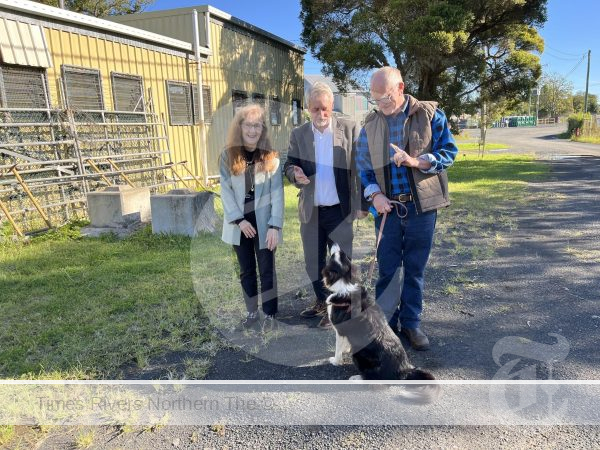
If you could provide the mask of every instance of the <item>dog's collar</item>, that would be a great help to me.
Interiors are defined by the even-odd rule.
[[[345,302],[343,303],[329,303],[332,307],[341,308],[348,308],[351,306],[351,302]]]

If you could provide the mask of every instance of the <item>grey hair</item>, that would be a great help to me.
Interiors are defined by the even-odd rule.
[[[403,79],[400,70],[396,68],[388,66],[384,66],[373,73],[371,80],[378,78],[385,80],[388,87],[394,85],[396,85],[403,82]]]
[[[312,100],[322,95],[326,95],[330,98],[332,103],[334,102],[334,96],[333,92],[329,86],[329,85],[323,82],[315,82],[312,86],[309,93],[308,98],[309,105]]]

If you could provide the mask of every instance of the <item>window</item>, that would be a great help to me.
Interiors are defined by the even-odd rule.
[[[204,115],[204,123],[211,123],[213,111],[212,106],[212,97],[210,87],[206,85],[203,85],[202,93],[203,97]],[[197,84],[192,84],[192,96],[194,100],[193,106],[194,110],[194,123],[200,123],[200,104],[199,99],[197,93]]]
[[[63,65],[62,70],[63,82],[67,106],[77,110],[104,110],[104,105],[101,81],[100,71],[96,69],[90,69]]]
[[[193,125],[193,120],[191,90],[189,83],[172,81],[167,81],[167,93],[169,112],[171,125]]]
[[[232,92],[233,112],[234,116],[238,109],[246,105],[247,103],[248,95],[246,91],[233,90]]]
[[[0,106],[5,108],[40,109],[49,108],[48,95],[46,73],[44,69],[29,67],[0,64]]]
[[[280,101],[278,96],[272,96],[270,102],[269,114],[270,120],[270,125],[281,125],[281,108]]]
[[[302,113],[302,109],[300,100],[296,99],[292,99],[292,122],[293,126],[298,126],[301,122]]]
[[[123,74],[113,72],[111,73],[114,104],[114,111],[124,111],[145,112],[142,77],[133,75]]]
[[[253,93],[252,96],[252,102],[257,104],[261,106],[263,109],[266,108],[266,104],[265,95],[258,93]]]

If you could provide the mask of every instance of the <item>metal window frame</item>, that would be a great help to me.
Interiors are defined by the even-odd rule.
[[[271,126],[280,126],[282,122],[281,111],[281,104],[280,99],[278,95],[271,95],[269,101],[270,101],[269,108],[269,122]],[[274,111],[276,114],[276,121],[273,121],[273,115]]]
[[[169,120],[171,126],[185,126],[194,125],[193,100],[191,94],[191,90],[190,83],[186,82],[179,81],[173,80],[166,80],[165,82],[168,108],[169,112]],[[180,86],[184,87],[184,92],[186,96],[188,96],[189,101],[187,102],[188,108],[188,113],[189,121],[180,123],[174,121],[172,100],[171,98],[171,94],[169,89],[170,85]]]
[[[206,92],[205,98],[203,99],[204,113],[204,123],[211,124],[214,111],[213,109],[212,94],[211,87],[206,84],[202,84],[203,96]],[[197,83],[192,83],[191,87],[193,106],[194,124],[199,124],[200,122],[199,105],[197,97]],[[206,107],[208,102],[208,108]],[[207,115],[209,118],[207,120]],[[208,116],[207,112],[209,112]]]
[[[252,103],[254,103],[258,104],[265,109],[267,104],[267,99],[266,95],[261,93],[253,92],[251,96]]]
[[[86,68],[86,67],[62,64],[61,67],[61,76],[63,81],[64,95],[67,107],[71,108],[71,105],[69,101],[69,94],[68,85],[66,81],[66,77],[69,72],[76,73],[84,74],[97,75],[98,79],[98,86],[100,90],[100,95],[101,107],[97,110],[105,110],[104,91],[103,89],[102,76],[100,69]]]
[[[233,115],[235,116],[236,113],[238,108],[236,105],[236,101],[235,96],[238,95],[243,98],[243,104],[238,107],[242,107],[246,105],[249,97],[248,95],[248,91],[233,89],[232,91],[232,95]]]
[[[302,112],[302,105],[301,100],[297,98],[293,98],[291,101],[291,106],[292,106],[291,110],[292,114],[292,125],[294,126],[298,126],[301,124]],[[297,114],[294,114],[294,102],[297,102]]]
[[[6,86],[4,80],[4,73],[3,69],[6,67],[15,67],[21,69],[28,69],[39,73],[43,86],[43,91],[45,99],[45,105],[36,107],[37,108],[43,108],[45,109],[50,108],[50,96],[48,78],[47,69],[42,67],[28,66],[22,66],[4,63],[0,63],[0,108],[5,108],[10,107],[7,103],[8,100],[6,90]]]
[[[119,72],[111,71],[110,76],[111,80],[111,84],[113,99],[113,109],[116,111],[128,111],[118,108],[117,107],[117,98],[116,94],[115,83],[117,79],[127,79],[132,80],[139,81],[140,90],[141,96],[141,111],[134,109],[132,112],[146,112],[145,100],[144,89],[144,81],[142,75],[136,75],[123,73]]]

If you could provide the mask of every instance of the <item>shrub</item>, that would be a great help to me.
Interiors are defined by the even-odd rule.
[[[588,112],[587,114],[581,113],[577,113],[569,116],[568,119],[568,132],[569,136],[573,136],[575,134],[575,130],[578,129],[582,130],[584,126],[584,122],[587,120],[591,120],[591,116]]]

